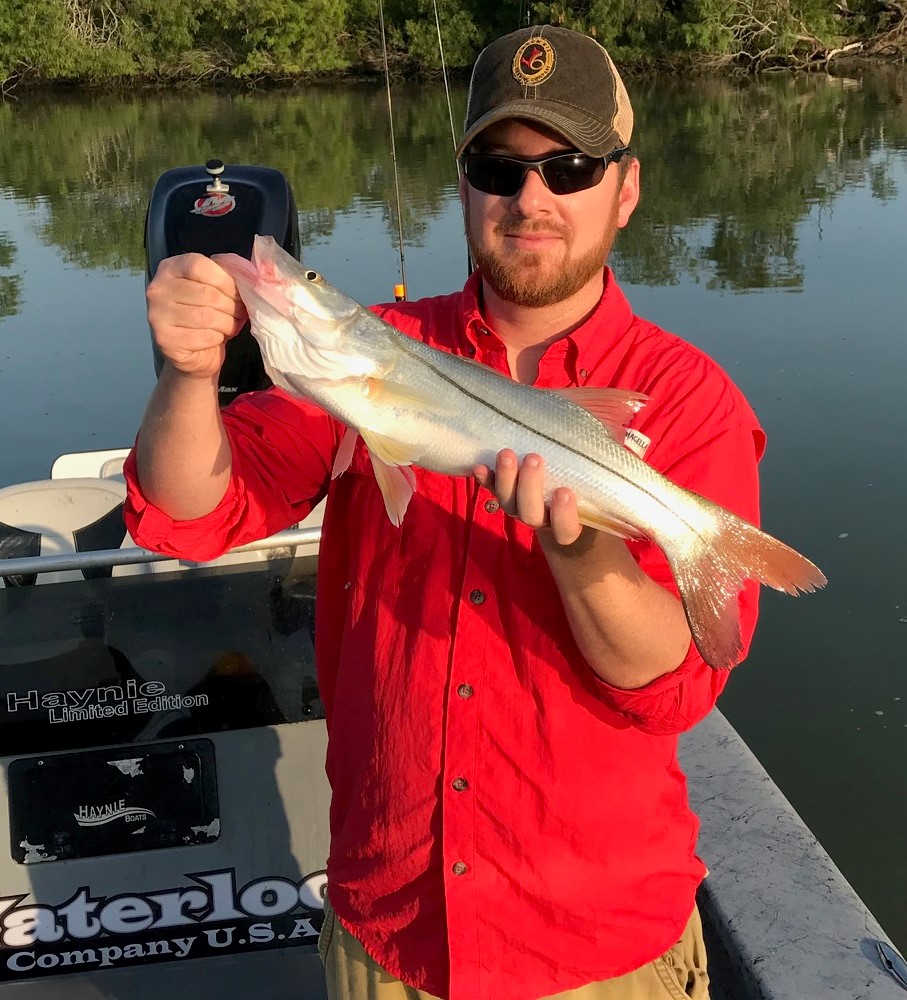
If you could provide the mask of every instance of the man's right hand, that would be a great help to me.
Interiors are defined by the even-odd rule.
[[[148,319],[156,345],[172,367],[185,375],[200,379],[217,377],[225,357],[226,342],[238,333],[246,321],[247,313],[232,277],[209,258],[201,254],[189,253],[162,260],[147,289]]]

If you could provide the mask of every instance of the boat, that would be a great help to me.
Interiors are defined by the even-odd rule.
[[[0,812],[0,984],[14,984],[22,1000],[189,997],[325,1000],[325,985],[316,946],[327,876],[329,791],[324,772],[326,732],[315,672],[313,635],[320,510],[298,526],[204,564],[163,557],[136,547],[122,523],[124,448],[60,455],[45,480],[0,487]],[[874,917],[722,714],[717,710],[682,739],[681,756],[694,806],[702,821],[699,852],[711,869],[699,898],[709,945],[713,1000],[905,998],[907,965]],[[162,258],[180,250],[250,252],[254,232],[268,232],[299,257],[295,207],[286,179],[271,169],[212,162],[165,172],[152,193],[145,227],[149,278]],[[232,344],[220,383],[223,401],[266,383],[253,339],[244,331]]]

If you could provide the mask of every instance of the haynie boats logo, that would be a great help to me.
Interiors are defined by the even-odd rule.
[[[24,904],[25,894],[0,898],[0,981],[98,970],[128,965],[206,957],[218,954],[315,944],[322,920],[326,872],[316,871],[297,881],[277,876],[257,878],[238,888],[233,868],[185,875],[195,884],[155,892],[96,897],[86,885],[62,904]]]
[[[156,814],[152,810],[141,807],[127,806],[125,799],[120,799],[114,802],[98,806],[90,805],[81,805],[73,815],[78,825],[82,827],[99,827],[123,819],[126,823],[140,821],[149,818],[156,818]]]

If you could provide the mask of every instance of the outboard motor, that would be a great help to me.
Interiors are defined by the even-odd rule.
[[[268,167],[244,165],[225,166],[220,160],[212,159],[203,166],[177,167],[165,171],[155,184],[148,207],[145,231],[146,283],[153,278],[159,264],[164,258],[186,252],[195,252],[207,255],[229,251],[250,258],[255,234],[270,235],[288,252],[300,259],[298,220],[294,199],[287,179],[280,171]],[[228,343],[219,381],[219,399],[222,407],[244,392],[266,388],[272,383],[264,371],[259,348],[247,325]],[[156,375],[160,375],[164,360],[157,346],[153,345]]]

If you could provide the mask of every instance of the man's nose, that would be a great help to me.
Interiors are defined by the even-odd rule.
[[[553,196],[539,172],[535,170],[528,170],[520,188],[513,197],[513,209],[523,214],[534,214],[540,211],[546,210],[547,203]]]

